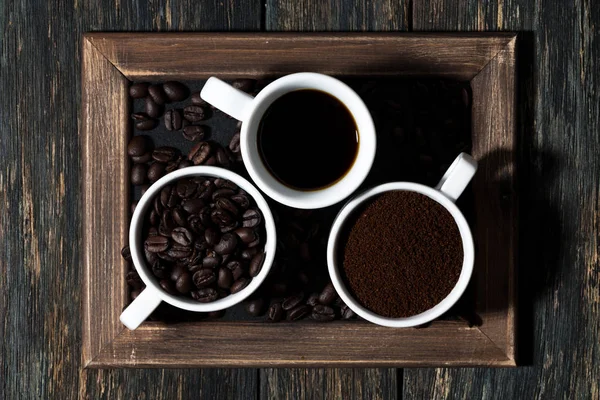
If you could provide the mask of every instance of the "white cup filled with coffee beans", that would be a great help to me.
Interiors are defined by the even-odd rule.
[[[276,247],[276,232],[274,219],[267,203],[259,191],[249,182],[238,174],[222,168],[207,166],[192,166],[169,173],[150,186],[138,203],[133,213],[129,234],[130,251],[133,264],[146,287],[123,312],[120,317],[121,322],[130,329],[136,329],[163,301],[184,310],[200,312],[211,312],[225,309],[243,301],[256,291],[267,276],[273,263]],[[246,260],[242,264],[236,258]],[[185,223],[177,222],[185,218]]]
[[[299,209],[314,209],[326,207],[345,199],[360,186],[369,173],[375,157],[376,145],[375,127],[368,109],[360,97],[346,84],[332,77],[322,74],[305,72],[284,76],[270,83],[254,97],[214,77],[209,78],[201,92],[202,99],[242,122],[240,140],[240,145],[243,161],[251,178],[265,194],[282,204]]]
[[[342,299],[356,314],[369,321],[379,325],[391,327],[408,327],[421,325],[429,322],[446,312],[455,304],[465,291],[472,275],[474,260],[474,243],[468,223],[455,203],[474,175],[477,169],[477,163],[469,154],[461,153],[450,166],[437,186],[433,188],[412,182],[396,182],[379,185],[352,198],[339,212],[331,228],[327,248],[327,260],[329,273],[336,291]]]

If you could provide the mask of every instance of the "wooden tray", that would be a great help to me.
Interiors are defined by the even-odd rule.
[[[85,368],[128,367],[215,367],[350,366],[515,366],[515,270],[516,236],[515,153],[516,139],[515,116],[515,56],[516,34],[234,34],[202,33],[166,34],[94,33],[85,35],[83,42],[82,101],[84,290],[83,295],[83,360]],[[147,322],[135,331],[129,331],[119,322],[119,314],[127,304],[126,269],[119,250],[127,240],[130,200],[126,146],[130,136],[128,85],[133,80],[203,79],[215,75],[226,78],[250,77],[267,78],[299,71],[312,71],[345,77],[441,77],[470,81],[472,92],[472,154],[481,164],[474,182],[475,221],[474,232],[477,248],[474,282],[477,314],[483,322],[476,328],[459,321],[436,321],[426,329],[390,329],[359,321],[318,324],[310,321],[274,324],[232,321],[208,321],[172,324]]]

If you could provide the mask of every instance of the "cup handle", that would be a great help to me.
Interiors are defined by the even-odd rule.
[[[456,158],[445,173],[435,189],[439,191],[452,201],[455,202],[464,190],[473,177],[477,169],[478,165],[477,161],[473,157],[468,154],[463,152]]]
[[[246,93],[233,87],[219,79],[215,77],[210,77],[205,84],[201,91],[200,95],[202,99],[229,115],[238,120],[244,121],[252,107],[251,105],[254,98]]]
[[[156,309],[161,302],[160,298],[154,289],[146,287],[130,305],[124,310],[120,316],[120,320],[129,330],[135,330],[141,323],[145,321],[150,314]]]

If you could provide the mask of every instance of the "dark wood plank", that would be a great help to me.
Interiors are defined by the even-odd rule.
[[[266,4],[265,29],[271,31],[402,31],[409,29],[410,19],[409,1],[404,0],[400,1],[389,0],[369,2],[364,0],[357,2],[349,2],[330,0],[324,2],[311,0],[289,1],[280,1],[268,0]],[[399,398],[397,376],[401,376],[401,372],[389,369],[328,369],[308,370],[302,369],[290,376],[281,369],[261,370],[261,398],[275,398],[280,397],[293,398],[297,387],[307,381],[325,382],[323,386],[317,385],[306,386],[305,398],[317,398],[321,397],[334,398],[368,398],[365,394],[372,394],[371,398]]]
[[[257,370],[221,370],[81,371],[81,290],[79,286],[82,278],[80,229],[81,225],[81,149],[78,139],[80,84],[81,35],[86,31],[171,30],[260,30],[261,4],[256,0],[201,3],[191,1],[109,2],[105,1],[77,2],[25,0],[0,3],[0,29],[2,36],[0,47],[0,108],[0,152],[2,163],[0,170],[0,220],[2,228],[0,247],[1,273],[0,278],[0,398],[141,398],[188,398],[191,394],[208,398],[252,398],[256,396]]]
[[[595,61],[600,55],[600,35],[593,25],[600,19],[600,11],[590,0],[545,3],[523,0],[506,2],[444,1],[415,2],[415,28],[426,30],[469,30],[492,29],[522,30],[519,45],[519,125],[521,141],[519,148],[520,203],[519,300],[519,359],[527,366],[513,370],[466,369],[424,369],[406,370],[403,385],[405,398],[599,398],[600,354],[600,316],[598,288],[600,284],[598,248],[599,226],[599,181],[600,167],[598,133],[600,126],[598,107],[600,96],[597,88],[600,76]]]

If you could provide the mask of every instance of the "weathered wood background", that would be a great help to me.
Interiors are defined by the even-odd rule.
[[[70,1],[0,0],[0,356],[0,398],[110,398],[368,398],[497,398],[501,399],[560,398],[600,398],[600,259],[599,254],[600,206],[600,67],[600,7],[595,0],[558,0],[541,2],[533,0],[372,0],[349,1],[337,0],[256,0],[205,2],[182,0],[140,2],[136,1],[76,0]],[[520,360],[524,366],[514,370],[470,369],[421,369],[105,370],[81,370],[80,259],[80,148],[77,131],[80,117],[80,35],[87,31],[172,31],[362,31],[519,31],[520,93],[519,124],[520,200]]]

